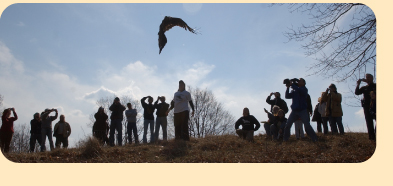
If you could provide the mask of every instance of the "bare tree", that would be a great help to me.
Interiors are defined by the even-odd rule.
[[[111,96],[100,98],[96,103],[98,107],[103,107],[105,111],[108,115],[109,116],[108,121],[110,125],[110,118],[111,112],[108,108],[112,105],[114,98],[115,100],[116,95],[112,96]],[[134,99],[128,96],[121,96],[120,99],[120,103],[126,107],[127,107],[126,104],[130,102],[135,110],[136,108],[138,112],[142,112],[142,108],[139,100]],[[127,134],[127,119],[125,115],[124,115],[122,123],[123,125],[123,136],[122,138],[124,142],[125,145],[128,141]],[[143,127],[141,123],[142,119],[141,121],[142,116],[137,116],[137,125],[138,133],[139,137],[142,131]],[[87,126],[92,127],[95,121],[95,120],[94,116],[95,112],[89,116],[90,122]],[[118,135],[116,130],[115,135]],[[117,139],[115,136],[115,138],[117,144]]]
[[[14,133],[11,142],[10,146],[10,150],[11,152],[24,153],[29,151],[30,147],[30,133],[29,126],[26,124],[22,124],[20,125],[14,125]],[[38,149],[39,145],[40,144],[36,144],[36,150]]]
[[[190,118],[189,127],[190,135],[197,138],[202,138],[208,135],[220,135],[227,134],[233,132],[231,128],[235,122],[234,118],[228,111],[224,109],[222,103],[219,103],[212,92],[206,89],[192,88],[188,86],[188,90],[191,94],[193,101],[195,109],[194,117]]]
[[[289,32],[283,33],[289,40],[306,41],[302,46],[306,51],[307,56],[315,56],[316,62],[308,69],[313,71],[311,75],[323,75],[324,77],[331,78],[338,82],[342,82],[353,76],[358,72],[360,73],[363,68],[374,67],[375,72],[376,58],[376,18],[372,10],[366,5],[359,3],[337,3],[331,4],[317,3],[303,4],[289,4],[288,7],[291,12],[297,11],[308,14],[313,21],[310,25],[303,25],[297,29],[291,28]],[[346,24],[345,18],[351,18],[350,23]]]

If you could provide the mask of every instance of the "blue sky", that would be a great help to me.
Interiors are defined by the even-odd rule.
[[[333,80],[317,76],[308,76],[307,67],[315,62],[312,57],[306,57],[300,43],[294,41],[288,42],[283,34],[291,26],[297,27],[310,21],[306,14],[290,13],[286,6],[268,6],[271,4],[13,4],[3,11],[0,21],[0,94],[4,96],[3,107],[15,107],[20,119],[15,124],[29,124],[34,112],[40,112],[47,108],[58,108],[61,114],[65,115],[73,130],[70,137],[71,145],[92,131],[87,125],[90,115],[98,109],[95,102],[100,97],[114,94],[119,95],[129,95],[136,99],[149,95],[155,98],[163,95],[170,99],[177,88],[177,83],[181,78],[189,86],[211,89],[219,101],[237,118],[241,116],[243,107],[248,107],[253,115],[260,121],[268,119],[262,109],[271,107],[264,101],[271,92],[280,92],[283,98],[286,88],[282,83],[284,78],[305,77],[314,107],[321,92],[325,90]],[[165,33],[169,41],[159,56],[158,35],[159,24],[165,16],[180,17],[191,27],[197,28],[200,34],[196,35],[176,26]],[[347,131],[360,132],[367,131],[361,107],[350,107],[343,104],[343,123]],[[343,94],[343,103],[349,95],[349,89],[355,89],[355,82],[348,81],[344,83],[336,83],[339,92]],[[288,107],[293,101],[286,100]],[[311,123],[315,130],[317,124]],[[373,68],[366,71],[373,73]],[[259,132],[265,132],[262,127]],[[340,23],[346,25],[345,20]]]

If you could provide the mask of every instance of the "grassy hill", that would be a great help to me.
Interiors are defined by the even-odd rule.
[[[100,146],[96,140],[92,138],[88,138],[80,143],[79,147],[67,149],[57,149],[51,152],[29,153],[11,153],[5,154],[6,158],[13,162],[28,163],[116,163],[120,162],[125,163],[140,163],[144,162],[155,163],[168,163],[172,162],[183,163],[200,163],[205,162],[216,163],[220,162],[225,163],[259,163],[272,162],[281,163],[292,162],[307,163],[311,162],[320,163],[327,163],[340,162],[344,163],[355,162],[363,162],[369,159],[374,153],[376,146],[375,142],[368,140],[368,133],[347,133],[344,135],[326,135],[318,134],[319,138],[318,142],[314,143],[308,138],[301,140],[297,140],[293,135],[288,142],[266,140],[264,135],[255,136],[255,142],[247,142],[234,135],[216,136],[211,136],[201,139],[192,138],[189,142],[171,140],[167,142],[160,141],[155,144],[147,144],[137,145],[133,144],[120,147],[114,147]]]

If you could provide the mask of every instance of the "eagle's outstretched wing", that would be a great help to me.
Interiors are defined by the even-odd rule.
[[[170,29],[175,26],[178,26],[183,28],[195,34],[196,34],[195,30],[188,26],[182,19],[173,17],[165,16],[165,18],[163,19],[161,24],[160,27],[158,35],[159,35],[158,41],[159,43],[159,50],[160,48],[159,55],[167,42],[167,39],[164,33]]]

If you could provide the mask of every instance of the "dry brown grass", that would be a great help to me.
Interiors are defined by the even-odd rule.
[[[78,148],[64,149],[57,149],[51,152],[35,153],[9,153],[4,155],[11,161],[24,163],[29,162],[35,163],[70,162],[77,163],[88,162],[111,163],[121,162],[124,163],[140,163],[144,162],[155,163],[166,163],[170,162],[187,163],[200,163],[204,162],[217,163],[236,163],[240,162],[245,163],[261,163],[268,162],[285,163],[289,162],[304,163],[333,163],[337,162],[348,163],[364,162],[372,156],[376,147],[376,143],[369,140],[366,133],[348,133],[342,136],[338,135],[326,135],[318,134],[319,138],[319,142],[313,143],[310,139],[296,140],[293,135],[288,142],[265,140],[263,135],[254,136],[255,142],[249,142],[241,139],[234,135],[218,136],[211,136],[201,139],[192,139],[188,142],[171,140],[167,142],[160,141],[154,144],[130,145],[112,147],[100,146],[96,140],[89,138],[81,142]]]

